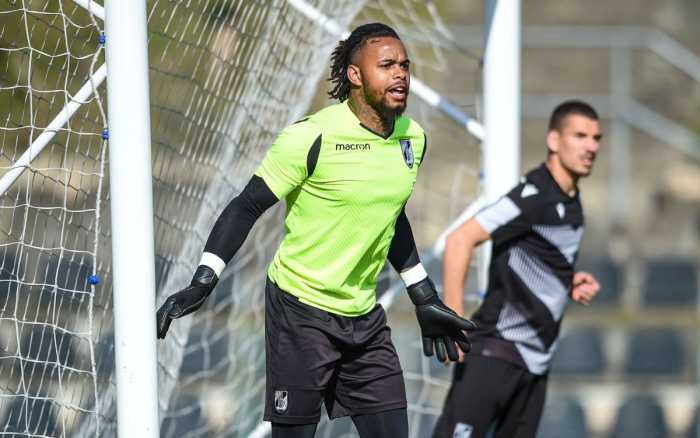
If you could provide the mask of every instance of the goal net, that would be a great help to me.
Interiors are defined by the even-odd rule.
[[[3,180],[20,170],[0,196],[0,434],[23,436],[116,436],[116,425],[109,205],[106,90],[96,79],[104,60],[100,5],[83,0],[0,0],[0,166]],[[322,106],[329,55],[338,38],[286,0],[152,0],[148,3],[157,304],[189,282],[212,224],[224,206],[243,188],[278,131],[313,108]],[[260,429],[264,383],[263,294],[266,268],[282,237],[283,204],[261,217],[240,251],[224,272],[214,295],[197,314],[174,322],[166,340],[159,342],[159,392],[162,437],[246,436]],[[305,2],[344,28],[367,21],[382,21],[396,28],[405,42],[415,68],[413,74],[451,98],[461,111],[476,117],[480,71],[477,57],[459,48],[429,0],[316,0]],[[439,259],[430,252],[442,231],[478,196],[481,147],[466,131],[437,109],[412,96],[408,112],[426,128],[430,151],[407,211],[431,275],[439,281]],[[434,421],[448,382],[448,368],[422,357],[412,310],[400,293],[386,304],[407,380],[412,436],[424,436]],[[346,422],[323,422],[318,436],[353,435]],[[380,281],[379,292],[396,291],[396,276],[387,269]],[[69,103],[78,101],[77,111],[62,124],[55,123]]]

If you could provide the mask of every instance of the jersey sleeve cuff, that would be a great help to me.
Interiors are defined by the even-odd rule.
[[[203,265],[211,268],[215,273],[218,278],[220,278],[220,275],[224,268],[225,268],[226,264],[220,257],[212,253],[204,252],[200,260],[199,265]]]
[[[408,269],[404,271],[399,274],[403,281],[406,287],[416,284],[421,281],[428,277],[428,275],[421,262],[413,267]]]

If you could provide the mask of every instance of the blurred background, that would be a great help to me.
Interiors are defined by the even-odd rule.
[[[540,437],[622,436],[627,437],[693,437],[697,436],[698,275],[700,218],[700,27],[700,3],[696,1],[642,1],[588,2],[529,0],[522,4],[523,36],[522,65],[522,172],[543,161],[545,154],[544,138],[549,115],[558,102],[574,97],[590,102],[600,113],[605,138],[592,175],[580,184],[587,228],[577,267],[595,273],[603,289],[592,307],[570,304],[562,329],[562,337],[551,375],[549,399],[540,430]],[[479,55],[483,46],[483,2],[436,2],[458,44]],[[442,92],[463,103],[473,98],[454,88],[468,74],[461,74],[441,85]],[[433,134],[429,166],[440,153],[440,133]]]
[[[698,437],[698,367],[700,186],[700,3],[696,0],[619,0],[615,1],[529,0],[522,2],[522,173],[544,161],[547,119],[553,108],[567,98],[589,101],[601,114],[604,140],[592,175],[580,184],[587,226],[577,268],[592,271],[603,285],[599,297],[589,308],[570,303],[554,365],[539,437]],[[149,0],[148,6],[157,293],[158,303],[188,282],[217,213],[242,189],[280,128],[327,104],[328,55],[338,39],[283,0],[203,0],[195,2]],[[116,436],[108,164],[106,94],[103,83],[0,199],[0,432],[14,436]],[[261,421],[264,378],[262,291],[266,268],[282,235],[283,206],[266,213],[224,275],[215,295],[195,317],[179,320],[159,349],[161,437],[265,436]],[[102,21],[71,0],[0,0],[0,172],[3,178],[67,102],[103,62]],[[483,120],[484,0],[317,0],[307,2],[345,27],[381,20],[397,28],[414,62],[414,74],[471,118]],[[407,209],[430,276],[441,281],[441,257],[431,249],[445,228],[481,194],[481,144],[462,127],[412,94],[408,112],[427,129],[430,151]],[[427,437],[440,410],[452,369],[422,356],[411,304],[399,292],[388,313],[407,379],[412,437]],[[318,437],[355,436],[349,421],[323,422]],[[475,309],[479,301],[478,258],[466,289],[467,308]],[[397,290],[396,277],[388,268],[381,276],[378,293]]]

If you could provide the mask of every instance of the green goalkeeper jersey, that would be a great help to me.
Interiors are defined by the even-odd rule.
[[[268,151],[256,174],[263,179],[278,199],[286,199],[285,236],[269,268],[268,275],[280,288],[312,306],[340,315],[353,316],[363,315],[374,307],[376,300],[376,279],[386,260],[398,216],[413,190],[419,166],[425,156],[426,142],[424,131],[415,121],[403,116],[396,119],[393,131],[387,139],[364,127],[345,102],[330,106],[284,129]]]

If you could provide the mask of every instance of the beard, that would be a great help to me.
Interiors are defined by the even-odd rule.
[[[405,111],[407,107],[407,103],[403,103],[405,104],[392,108],[385,104],[384,107],[387,112],[387,114],[390,113],[395,118],[400,117]]]
[[[369,106],[373,108],[378,113],[383,120],[393,120],[401,116],[407,108],[407,103],[396,106],[390,106],[386,92],[378,98],[376,95],[371,94],[367,88],[365,88],[365,100]]]

